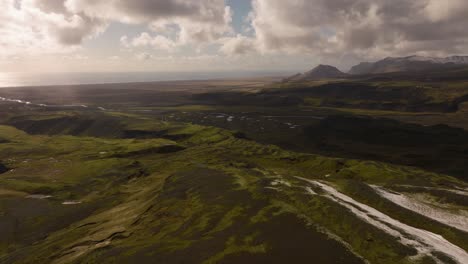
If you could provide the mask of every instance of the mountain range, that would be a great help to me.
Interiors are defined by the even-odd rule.
[[[468,56],[454,56],[443,58],[416,56],[410,56],[406,57],[389,57],[376,62],[363,62],[351,68],[349,74],[357,75],[366,74],[375,74],[395,72],[414,71],[434,70],[439,69],[458,67],[462,65],[468,65]]]
[[[419,56],[413,55],[415,56],[401,57],[390,57],[374,62],[362,62],[352,67],[351,68],[348,73],[341,72],[340,70],[333,66],[327,65],[320,65],[309,71],[304,73],[300,73],[287,78],[283,81],[304,81],[326,79],[344,78],[350,75],[362,75],[379,74],[399,72],[418,72],[432,70],[442,70],[468,66],[468,56],[452,56],[443,58]]]

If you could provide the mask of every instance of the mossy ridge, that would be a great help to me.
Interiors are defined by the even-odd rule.
[[[101,260],[118,253],[129,261],[139,261],[150,260],[154,262],[176,263],[183,259],[189,259],[194,263],[220,261],[225,262],[232,258],[251,258],[252,255],[278,263],[299,254],[305,253],[295,251],[291,248],[291,252],[275,260],[275,252],[285,246],[278,243],[281,237],[287,240],[283,243],[290,245],[287,233],[280,232],[276,238],[270,238],[278,229],[274,227],[267,228],[271,222],[281,226],[284,221],[295,221],[299,229],[305,224],[297,219],[292,213],[287,216],[283,214],[269,216],[273,221],[259,224],[250,220],[253,215],[268,204],[261,200],[249,198],[248,191],[232,190],[231,185],[226,189],[223,185],[234,179],[230,177],[221,179],[212,179],[221,176],[219,172],[197,168],[195,170],[171,176],[167,179],[160,195],[160,204],[146,213],[145,220],[158,230],[153,239],[140,241],[148,246],[139,245],[140,250],[122,251],[117,248],[111,249],[107,253],[104,251],[96,252]],[[203,231],[208,225],[198,226],[201,222],[197,212],[203,212],[202,215],[214,217],[214,228]],[[190,209],[189,216],[183,206],[186,202]],[[204,184],[213,184],[219,187],[214,189]],[[230,210],[235,203],[238,209],[234,209],[235,213]],[[194,181],[185,179],[185,177],[195,177]],[[212,213],[217,210],[221,210],[220,214]],[[192,217],[199,218],[194,223]],[[136,239],[136,234],[128,239]],[[225,181],[227,178],[228,182],[222,183],[218,180]],[[162,198],[168,197],[167,203]],[[168,208],[179,208],[172,211]],[[307,233],[314,232],[312,228]],[[206,175],[199,175],[202,171]],[[202,180],[206,176],[208,181]],[[245,203],[240,202],[245,198]],[[333,244],[337,242],[329,241]],[[152,220],[155,216],[159,216]]]
[[[325,179],[329,177],[349,181],[348,174],[342,171],[350,171],[361,180],[371,181],[377,178],[374,171],[380,169],[387,171],[390,165],[375,163],[375,169],[364,161],[347,161],[285,151],[277,147],[260,145],[254,142],[235,138],[231,132],[219,129],[190,125],[185,128],[178,124],[171,135],[189,134],[177,143],[188,148],[184,151],[172,154],[145,154],[138,157],[138,161],[149,173],[144,177],[116,177],[115,162],[123,164],[117,168],[130,176],[129,167],[135,160],[107,157],[108,153],[140,149],[144,141],[111,139],[79,138],[70,136],[50,137],[24,135],[26,146],[19,139],[14,147],[22,150],[13,153],[22,157],[29,156],[24,150],[37,148],[36,142],[47,146],[35,154],[41,157],[46,156],[43,149],[85,164],[97,164],[88,166],[89,175],[75,175],[62,181],[69,185],[78,185],[83,179],[104,180],[92,188],[110,185],[111,189],[101,194],[90,193],[91,201],[110,195],[116,199],[117,203],[105,202],[88,219],[99,216],[103,218],[102,223],[95,224],[91,221],[77,222],[83,224],[80,231],[74,234],[65,229],[53,234],[46,240],[31,248],[32,252],[42,252],[36,256],[49,258],[51,248],[55,251],[65,244],[76,245],[76,241],[96,231],[104,230],[97,240],[99,245],[111,238],[111,244],[105,243],[95,247],[79,244],[78,252],[86,251],[85,255],[77,256],[79,260],[103,259],[118,252],[131,258],[153,259],[161,254],[163,260],[195,254],[196,249],[204,249],[213,247],[213,251],[198,256],[200,260],[218,259],[222,255],[224,259],[261,258],[266,256],[259,250],[259,246],[267,252],[274,252],[274,245],[280,237],[268,237],[269,232],[260,232],[255,238],[249,238],[248,233],[255,233],[271,225],[274,219],[283,219],[284,223],[295,222],[302,231],[313,232],[314,228],[307,228],[307,223],[312,223],[343,235],[344,240],[367,259],[383,254],[388,261],[401,260],[412,252],[396,244],[392,246],[381,246],[388,242],[384,238],[370,245],[362,246],[363,240],[356,235],[352,235],[351,225],[336,226],[316,212],[328,208],[327,213],[338,215],[343,214],[339,206],[321,201],[314,206],[310,206],[310,196],[299,199],[301,193],[296,190],[285,193],[264,189],[274,177],[304,176]],[[379,178],[380,183],[411,182],[406,176],[418,171],[411,168],[404,168],[394,177],[396,166],[391,168],[392,172]],[[124,208],[130,213],[134,212],[138,217],[133,219],[136,226],[113,221],[112,214],[120,208]],[[247,249],[240,243],[227,243],[239,230],[247,234],[236,236],[235,241],[258,240],[258,244],[247,243]],[[453,184],[461,184],[450,177],[425,174],[426,179],[438,178],[448,180]],[[139,201],[150,201],[145,208],[131,202],[135,199]],[[363,230],[367,230],[366,224],[355,221]],[[214,222],[216,229],[209,235],[209,228]],[[107,167],[111,173],[96,174]],[[82,142],[85,147],[81,150],[77,148],[77,142]],[[119,231],[114,225],[126,227],[126,231]],[[91,153],[99,150],[107,153],[98,155]],[[191,177],[205,174],[205,178]],[[61,256],[57,255],[55,260],[61,260]],[[159,139],[151,144],[160,144]],[[57,190],[50,191],[60,193],[61,187]],[[108,165],[99,163],[111,161]],[[257,212],[263,212],[260,219]],[[148,230],[152,236],[148,238]],[[271,221],[261,221],[267,218]]]
[[[219,185],[215,186],[206,187],[200,186],[202,194],[203,193],[205,193],[205,196],[201,195],[201,199],[205,199],[211,197],[211,195],[209,195],[209,191],[214,190],[216,190]],[[235,222],[231,221],[228,221],[225,219],[219,221],[223,222],[219,225],[226,227]],[[239,198],[240,197],[236,196],[229,200],[233,200],[231,201],[237,203],[239,202]],[[174,242],[170,244],[178,245],[183,245],[187,246],[188,244],[181,242]],[[66,232],[66,237],[69,239],[73,240],[73,235],[70,234],[72,233]],[[82,246],[76,250],[80,251],[86,251],[87,248],[85,246]],[[187,180],[183,180],[185,181],[180,181],[185,184],[191,181]],[[81,237],[86,236],[83,234],[77,234],[77,237]],[[169,228],[169,225],[162,225],[166,228],[165,229]],[[173,201],[170,201],[169,205],[173,206]],[[233,185],[232,187],[230,184],[228,189],[232,189]],[[35,255],[40,257],[40,254],[33,254]],[[93,251],[94,250],[98,248],[92,247]],[[54,235],[55,236],[50,236],[51,239],[56,236]],[[87,226],[87,223],[84,223],[84,226]],[[175,232],[177,230],[175,229],[171,231]],[[144,181],[148,179],[140,179]],[[106,244],[102,244],[103,246],[107,246]],[[232,206],[227,206],[228,209]],[[62,241],[59,243],[61,244],[64,242]],[[239,192],[240,191],[235,191],[235,193]],[[91,228],[94,225],[90,225]],[[59,231],[58,234],[59,235],[61,231]],[[177,170],[177,168],[173,169]],[[49,245],[48,247],[53,245]],[[171,179],[171,176],[170,178],[167,179]],[[200,180],[196,181],[199,182]],[[196,201],[197,199],[193,200]],[[43,252],[45,251],[40,250]],[[73,253],[72,255],[69,256],[73,256]],[[142,162],[145,163],[145,161]],[[193,208],[193,206],[190,207]],[[110,230],[112,230],[111,227]],[[47,243],[44,244],[47,245]],[[173,246],[170,247],[173,248]],[[211,204],[213,203],[208,203]],[[223,229],[222,227],[221,230]],[[183,232],[186,233],[188,232]]]
[[[401,207],[385,199],[383,199],[368,185],[360,181],[349,180],[347,181],[339,181],[338,185],[343,192],[353,197],[357,200],[387,214],[393,218],[410,225],[419,228],[430,231],[437,234],[441,234],[446,239],[452,243],[468,251],[468,235],[464,232],[443,224]]]

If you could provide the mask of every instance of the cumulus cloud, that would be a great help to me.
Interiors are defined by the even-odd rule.
[[[0,13],[0,50],[0,55],[10,54],[55,53],[70,51],[72,46],[78,46],[87,38],[92,38],[103,32],[109,24],[115,22],[146,25],[148,29],[167,32],[172,31],[176,33],[173,40],[161,34],[153,36],[145,33],[134,39],[129,44],[139,46],[149,46],[169,50],[177,44],[202,43],[214,41],[232,30],[230,26],[232,14],[229,7],[225,5],[224,0],[134,0],[130,1],[118,0],[0,0],[2,9]]]
[[[68,52],[74,50],[76,45],[80,44],[86,37],[90,37],[99,33],[105,28],[105,23],[97,19],[91,18],[81,14],[74,14],[66,11],[62,1],[50,0],[52,1],[40,0],[1,0],[2,6],[0,13],[0,55],[5,56],[10,54],[21,55]]]
[[[178,30],[178,40],[182,43],[198,43],[211,41],[215,40],[227,32],[231,30],[230,26],[232,14],[229,6],[226,6],[224,0],[160,0],[156,1],[152,0],[135,0],[131,1],[113,0],[67,0],[65,4],[68,9],[74,12],[82,12],[88,16],[115,21],[119,21],[123,23],[144,24],[149,24],[151,28],[158,30],[163,30],[170,26],[176,26]]]
[[[230,37],[222,38],[219,43],[222,43],[220,50],[223,54],[230,55],[243,55],[251,53],[255,51],[255,46],[254,39],[238,34],[238,35],[234,37]]]
[[[465,32],[468,24],[468,1],[464,0],[357,0],[353,1],[343,0],[296,0],[292,1],[276,0],[253,0],[253,10],[250,16],[255,35],[251,40],[237,36],[226,43],[222,48],[225,52],[244,53],[248,46],[252,49],[265,53],[274,51],[286,53],[302,53],[315,54],[319,56],[339,56],[345,54],[353,54],[360,57],[377,57],[391,55],[403,55],[417,53],[425,55],[437,54],[461,53],[467,49],[468,37]]]
[[[129,48],[135,47],[136,48],[147,47],[151,47],[155,49],[165,50],[168,51],[172,51],[178,44],[173,40],[161,35],[151,36],[148,32],[143,32],[138,36],[130,40],[126,35],[121,37],[120,41],[123,46]]]
[[[146,26],[147,30],[136,36],[123,36],[120,41],[125,48],[151,49],[173,52],[186,44],[194,50],[204,50],[199,46],[207,43],[220,45],[219,54],[229,55],[244,55],[256,52],[263,54],[304,54],[321,58],[340,58],[344,56],[361,59],[374,59],[383,57],[414,54],[439,56],[463,53],[468,49],[468,36],[465,29],[468,24],[468,0],[287,0],[252,0],[253,9],[248,20],[250,30],[243,35],[236,35],[231,26],[233,13],[224,0],[0,0],[0,57],[34,54],[69,53],[77,49],[84,40],[98,36],[110,24],[115,22]],[[141,55],[142,60],[149,57]]]

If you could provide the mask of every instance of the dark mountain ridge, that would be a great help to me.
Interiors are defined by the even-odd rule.
[[[376,74],[398,72],[409,72],[435,70],[452,69],[468,65],[468,56],[454,56],[443,58],[416,56],[409,56],[407,57],[388,57],[382,60],[375,62],[362,62],[359,64],[352,67],[348,73],[354,75]]]

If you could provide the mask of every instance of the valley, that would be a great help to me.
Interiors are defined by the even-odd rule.
[[[468,264],[468,65],[468,0],[294,0],[0,0],[0,264],[403,264]]]
[[[0,90],[0,180],[0,263],[264,263],[302,263],[313,258],[320,263],[463,263],[467,261],[468,239],[466,224],[468,217],[466,163],[468,144],[466,101],[468,93],[465,80],[459,76],[448,81],[426,81],[417,75],[396,77],[391,73],[393,81],[375,80],[376,76],[316,81],[285,82],[277,79],[175,82],[44,87],[5,88]]]

